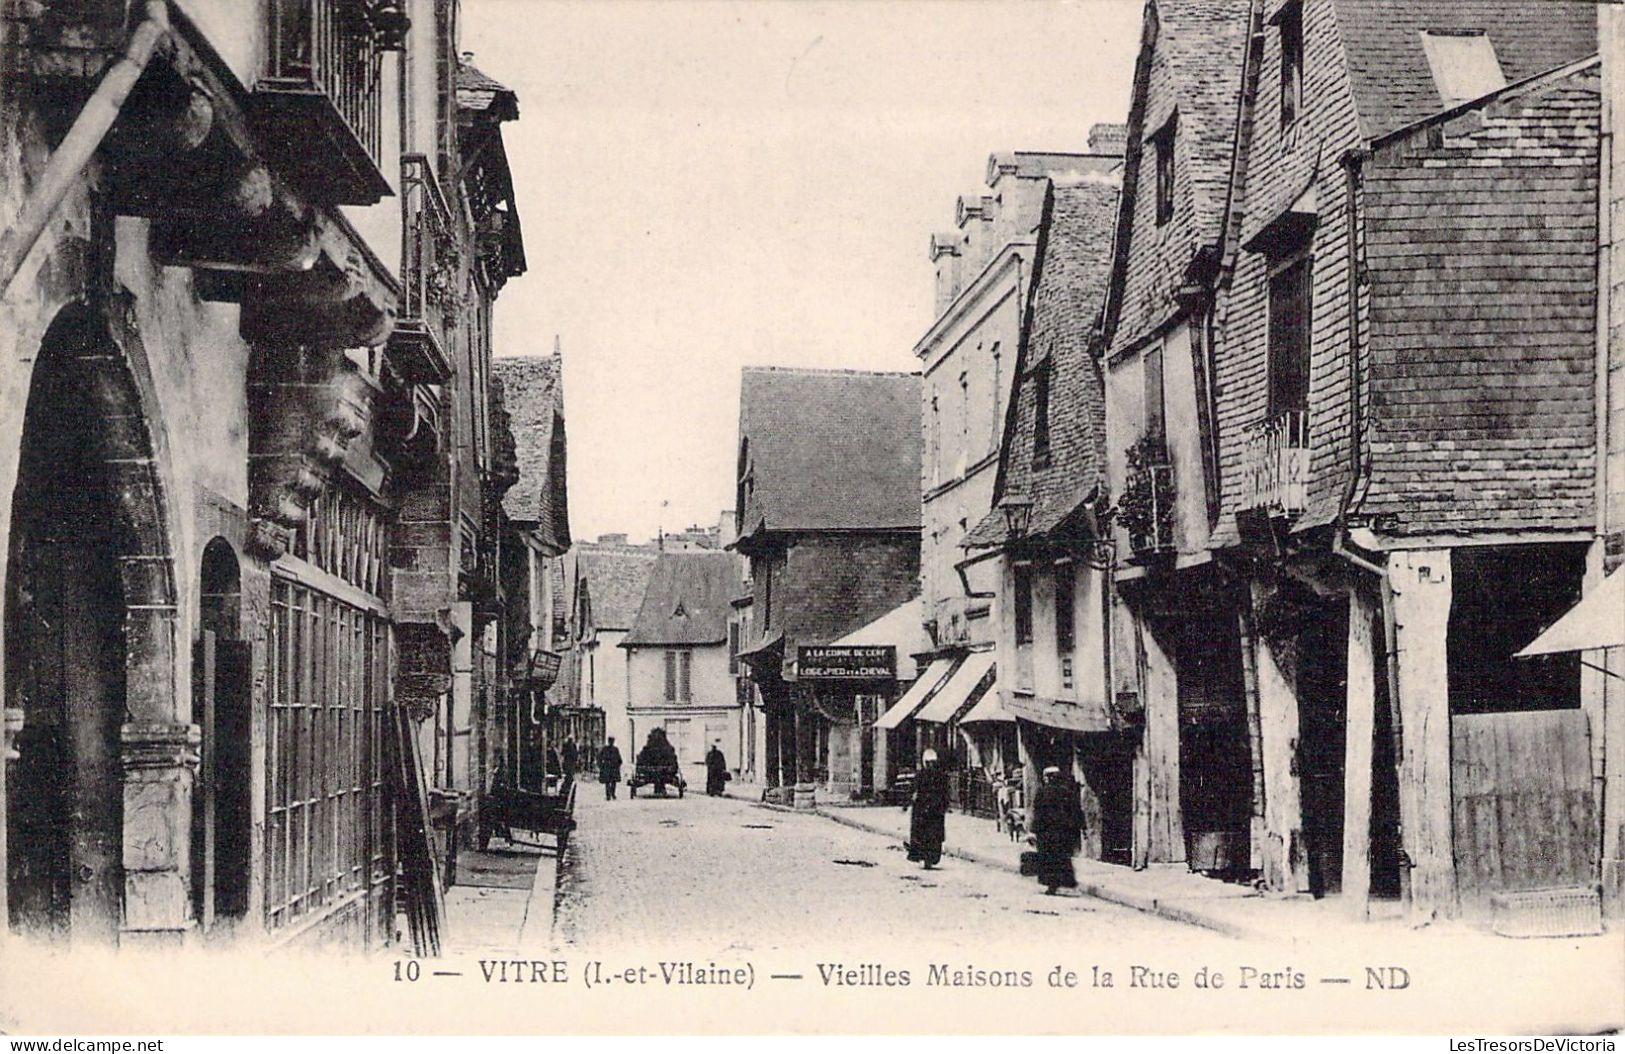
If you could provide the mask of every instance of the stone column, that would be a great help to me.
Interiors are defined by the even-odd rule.
[[[1452,598],[1451,554],[1449,550],[1396,551],[1389,556],[1389,586],[1392,591],[1397,653],[1401,748],[1399,783],[1403,849],[1411,867],[1409,918],[1413,925],[1456,914],[1457,892],[1453,859],[1451,733],[1448,687],[1447,634]]]
[[[190,878],[191,794],[199,761],[200,731],[195,724],[159,721],[131,721],[121,729],[123,772],[123,823],[124,921],[121,940],[126,944],[179,942],[192,928]]]

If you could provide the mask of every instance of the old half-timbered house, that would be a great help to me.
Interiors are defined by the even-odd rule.
[[[398,909],[420,951],[438,948],[442,903],[426,785],[438,736],[419,737],[419,723],[453,687],[451,607],[458,599],[456,522],[474,552],[495,542],[477,499],[426,509],[452,461],[494,495],[504,483],[468,444],[493,442],[483,367],[489,336],[471,330],[504,278],[522,268],[511,198],[479,196],[458,156],[456,30],[457,5],[447,0],[99,0],[9,7],[1,30],[6,73],[23,85],[0,108],[0,290],[0,533],[3,537],[5,743],[0,745],[4,931],[93,942],[172,943],[203,937],[370,947],[394,940]]]
[[[1233,143],[1249,29],[1247,0],[1154,0],[1146,6],[1129,114],[1129,134],[1113,265],[1098,338],[1105,388],[1105,461],[1116,551],[1110,639],[1110,699],[1142,725],[1135,761],[1134,863],[1187,864],[1196,871],[1245,875],[1249,872],[1256,752],[1247,721],[1236,581],[1211,559],[1210,534],[1218,506],[1212,366],[1216,282],[1234,154]]]
[[[1578,597],[1594,524],[1597,142],[1596,14],[1591,4],[1392,0],[1262,0],[1255,5],[1220,281],[1219,336],[1212,355],[1220,512],[1211,543],[1246,581],[1242,667],[1262,784],[1251,852],[1271,889],[1341,895],[1360,917],[1376,898],[1401,898],[1413,919],[1517,909],[1527,889],[1565,889],[1558,902],[1595,909],[1597,842],[1590,725],[1596,688],[1575,657],[1512,657]]]
[[[799,787],[803,802],[811,802],[818,786],[843,798],[857,790],[851,751],[861,745],[853,694],[848,690],[820,691],[820,681],[798,676],[798,663],[805,648],[828,645],[917,595],[919,567],[919,374],[748,367],[742,377],[736,498],[737,551],[750,559],[752,630],[740,653],[760,694],[767,728],[761,777],[773,795]]]
[[[1051,176],[1038,225],[1032,294],[1014,364],[1014,389],[1005,423],[991,510],[966,536],[970,559],[995,563],[996,685],[958,721],[991,779],[1001,787],[1006,812],[1032,797],[1043,769],[1054,764],[1074,778],[1083,796],[1086,855],[1127,864],[1132,834],[1134,721],[1118,713],[1107,693],[1105,633],[1109,545],[1101,534],[1101,514],[1105,509],[1105,417],[1102,378],[1090,346],[1110,262],[1119,191],[1118,173],[1098,172]]]

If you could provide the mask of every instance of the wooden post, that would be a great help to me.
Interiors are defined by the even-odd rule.
[[[1250,609],[1244,604],[1236,609],[1242,665],[1243,685],[1252,786],[1251,811],[1249,830],[1250,852],[1250,868],[1263,872],[1267,831],[1265,820],[1266,786],[1264,775],[1261,721],[1257,678],[1255,641]]]
[[[1262,864],[1263,877],[1269,890],[1304,893],[1310,890],[1307,854],[1303,836],[1301,796],[1297,764],[1299,729],[1299,709],[1292,678],[1275,645],[1260,633],[1253,639],[1262,753],[1265,784],[1265,833]],[[1262,583],[1254,583],[1252,588],[1255,613],[1270,593]]]
[[[1389,564],[1396,634],[1400,708],[1404,732],[1398,779],[1404,851],[1411,865],[1409,920],[1415,925],[1455,915],[1457,898],[1453,854],[1450,748],[1451,724],[1448,689],[1447,633],[1452,594],[1451,557],[1450,550],[1415,550],[1390,553]]]
[[[1375,679],[1378,657],[1374,632],[1376,614],[1374,602],[1357,587],[1350,592],[1349,599],[1343,847],[1341,892],[1350,914],[1359,921],[1369,917],[1371,865],[1371,829],[1376,690]]]
[[[1180,741],[1178,683],[1172,660],[1149,627],[1142,622],[1140,635],[1143,649],[1143,683],[1145,714],[1144,750],[1147,766],[1149,804],[1148,863],[1177,863],[1186,861],[1180,794]]]

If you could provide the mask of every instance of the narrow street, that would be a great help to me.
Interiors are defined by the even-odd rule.
[[[928,945],[938,953],[986,953],[991,947],[1038,948],[1062,943],[1115,944],[1187,940],[1200,931],[1090,898],[1073,895],[1047,896],[1030,880],[950,857],[932,872],[909,863],[898,843],[815,816],[761,808],[738,800],[691,793],[683,799],[625,799],[605,803],[596,784],[584,784],[578,802],[579,827],[567,852],[559,884],[553,939],[563,951],[668,941],[707,955],[817,948],[848,949],[872,942],[894,949],[900,944]]]

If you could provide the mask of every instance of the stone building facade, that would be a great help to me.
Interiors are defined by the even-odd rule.
[[[457,6],[448,0],[94,2],[12,6],[0,28],[8,91],[1,118],[0,471],[6,729],[0,906],[8,932],[79,941],[139,943],[228,938],[370,946],[393,941],[399,908],[420,951],[439,946],[440,892],[459,812],[474,812],[475,711],[489,699],[496,605],[494,504],[512,480],[488,383],[490,303],[524,262],[505,158],[499,147],[462,166],[462,143],[482,137],[500,147],[500,122],[516,115],[511,96],[457,59]],[[435,783],[455,805],[442,811],[423,789]]]

